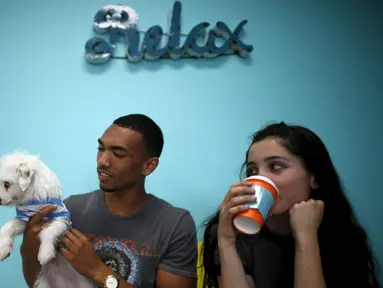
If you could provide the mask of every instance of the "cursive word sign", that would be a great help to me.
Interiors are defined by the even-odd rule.
[[[173,59],[188,58],[212,58],[223,55],[229,55],[236,54],[244,58],[248,57],[253,50],[253,46],[244,43],[244,42],[238,38],[247,20],[241,21],[233,31],[224,22],[220,21],[216,23],[213,29],[207,30],[210,23],[206,22],[202,22],[194,26],[187,35],[183,45],[181,43],[181,3],[176,1],[173,7],[170,26],[165,45],[161,46],[164,35],[162,28],[158,25],[154,25],[146,31],[141,44],[140,32],[135,25],[138,21],[138,15],[133,15],[136,22],[128,23],[128,19],[132,19],[128,13],[135,11],[130,8],[122,5],[121,9],[111,8],[103,9],[97,12],[95,19],[94,29],[100,33],[109,33],[109,39],[107,40],[100,37],[95,37],[87,41],[85,48],[86,59],[91,63],[97,64],[104,63],[114,57],[117,41],[121,36],[124,40],[125,48],[125,57],[131,62],[137,62],[143,59],[150,60],[155,60],[161,58],[169,58]],[[198,38],[204,36],[203,43],[198,43]],[[223,40],[223,44],[217,45],[218,39]],[[110,6],[111,7],[118,7],[118,5]]]

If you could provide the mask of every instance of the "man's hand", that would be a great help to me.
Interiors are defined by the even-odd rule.
[[[103,263],[97,254],[94,250],[93,246],[86,236],[73,227],[65,234],[61,242],[66,246],[60,249],[61,254],[67,259],[75,270],[79,273],[95,281],[99,287],[103,287],[103,283],[106,276],[113,274],[113,271],[107,266]],[[119,278],[119,287],[124,288],[132,288],[132,286],[126,282]]]
[[[27,225],[25,230],[22,244],[20,248],[22,256],[27,255],[37,259],[37,257],[40,245],[40,241],[39,234],[44,226],[50,223],[52,221],[41,221],[45,216],[53,212],[57,209],[57,205],[50,205],[37,212],[29,221]]]
[[[95,251],[91,243],[86,236],[73,227],[66,233],[61,242],[67,247],[61,247],[60,251],[63,256],[68,260],[75,270],[81,274],[93,279],[98,272],[98,271],[102,269],[104,265],[103,263]]]
[[[27,225],[26,229],[24,233],[23,241],[21,245],[20,250],[22,258],[23,270],[24,277],[29,287],[33,287],[41,268],[40,264],[37,259],[38,251],[39,253],[40,241],[39,235],[44,225],[50,224],[50,221],[41,221],[42,218],[49,214],[53,212],[57,209],[57,205],[52,205],[44,208],[35,214],[30,220]]]

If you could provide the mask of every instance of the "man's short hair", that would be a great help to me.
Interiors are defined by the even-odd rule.
[[[117,125],[121,127],[128,128],[139,133],[143,136],[144,143],[146,147],[148,153],[150,157],[160,157],[162,152],[164,143],[163,134],[160,128],[152,119],[145,115],[141,114],[128,114],[130,115],[122,116],[114,120],[113,124]]]

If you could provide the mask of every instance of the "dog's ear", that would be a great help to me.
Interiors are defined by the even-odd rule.
[[[27,190],[29,186],[36,171],[34,169],[30,169],[27,165],[26,163],[21,163],[16,169],[16,170],[18,177],[18,181],[21,188],[23,192]]]

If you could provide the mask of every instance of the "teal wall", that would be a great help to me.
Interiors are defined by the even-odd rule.
[[[359,217],[372,239],[376,253],[383,262],[382,200],[381,178],[382,165],[381,144],[383,142],[380,113],[383,107],[382,50],[383,9],[380,1],[290,1],[290,5],[282,1],[229,0],[183,1],[182,32],[186,33],[196,24],[202,21],[224,21],[233,29],[241,19],[248,19],[244,39],[256,48],[248,61],[235,56],[209,60],[165,60],[132,64],[122,60],[113,60],[109,65],[94,67],[84,61],[84,44],[95,35],[92,31],[93,17],[101,6],[118,3],[99,1],[54,1],[0,0],[1,15],[0,76],[1,81],[0,108],[1,154],[21,148],[40,154],[42,159],[56,172],[62,182],[65,195],[84,193],[97,188],[96,161],[97,139],[114,118],[129,113],[144,113],[153,118],[162,128],[165,136],[165,146],[159,169],[148,179],[147,190],[173,203],[189,209],[200,227],[205,217],[216,209],[230,185],[237,180],[240,167],[252,133],[271,121],[283,121],[305,125],[319,134],[329,149]],[[169,0],[124,1],[140,14],[139,29],[145,30],[158,23],[166,30],[173,2]],[[1,287],[26,287],[22,278],[18,239],[12,256],[0,265]],[[14,216],[15,210],[1,207],[0,224]]]

